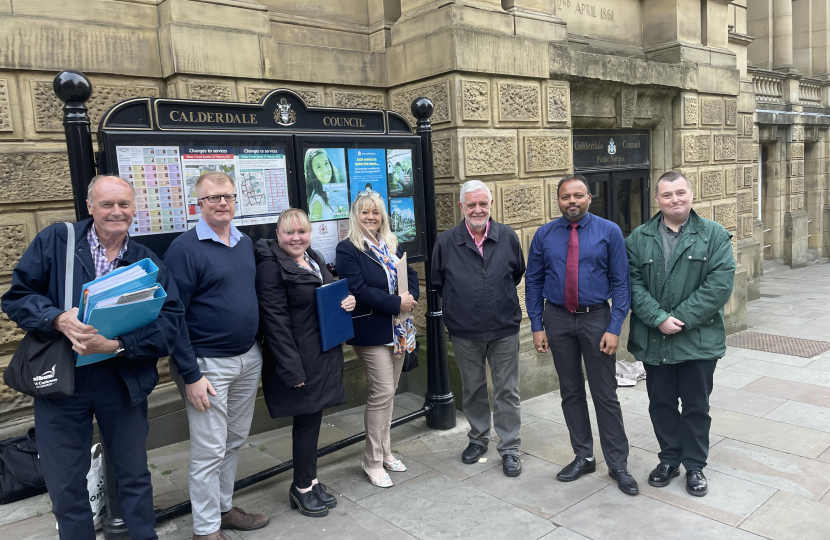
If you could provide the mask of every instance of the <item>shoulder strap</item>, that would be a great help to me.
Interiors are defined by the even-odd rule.
[[[65,286],[64,309],[65,311],[69,311],[72,307],[73,282],[74,264],[75,234],[74,225],[69,222],[65,222],[67,229],[66,265],[65,272]]]

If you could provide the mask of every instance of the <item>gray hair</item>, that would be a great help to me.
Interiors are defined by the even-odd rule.
[[[88,186],[88,191],[87,198],[90,202],[94,202],[93,197],[93,193],[95,187],[99,181],[107,178],[111,178],[115,179],[120,180],[126,184],[130,189],[132,193],[133,200],[135,200],[136,193],[133,184],[126,180],[118,176],[101,174],[93,177],[90,182]]]
[[[465,201],[465,196],[467,193],[474,192],[481,190],[486,190],[488,195],[488,199],[492,201],[492,195],[490,190],[486,184],[481,181],[477,180],[469,180],[462,185],[459,197],[459,202],[464,205]]]
[[[659,192],[659,183],[662,181],[669,182],[673,182],[682,179],[685,181],[690,191],[693,190],[689,180],[681,173],[676,171],[669,171],[660,176],[660,177],[655,185],[655,190]]]

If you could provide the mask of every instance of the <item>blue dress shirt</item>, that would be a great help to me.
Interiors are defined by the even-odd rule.
[[[611,320],[607,328],[608,333],[619,335],[630,306],[630,282],[628,260],[623,236],[619,227],[611,221],[586,213],[578,223],[577,233],[579,238],[579,268],[578,291],[580,306],[592,306],[611,299],[612,305]],[[544,330],[543,320],[544,300],[561,306],[565,305],[565,284],[567,253],[570,234],[569,221],[562,217],[540,227],[535,234],[529,250],[525,280],[527,313],[531,321],[531,330],[535,332]]]
[[[199,240],[212,240],[224,244],[224,243],[219,237],[217,233],[206,223],[201,216],[196,225],[196,232]],[[241,237],[241,233],[232,222],[230,225],[229,243],[229,247],[232,248],[238,243]]]

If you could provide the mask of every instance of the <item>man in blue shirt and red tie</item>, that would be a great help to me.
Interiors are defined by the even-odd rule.
[[[610,476],[616,480],[621,491],[632,496],[639,493],[637,484],[626,468],[629,447],[616,390],[615,364],[620,332],[630,307],[630,284],[627,254],[621,230],[616,224],[589,213],[591,195],[586,177],[577,174],[564,177],[558,184],[558,203],[563,216],[539,228],[530,246],[525,280],[527,309],[536,350],[541,353],[552,351],[555,368],[559,376],[563,411],[576,458],[556,475],[558,480],[567,482],[596,471],[596,460],[593,454],[593,441],[582,368],[583,358],[599,427],[600,442]]]

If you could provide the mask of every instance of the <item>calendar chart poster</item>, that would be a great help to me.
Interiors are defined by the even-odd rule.
[[[118,174],[134,186],[136,194],[136,214],[129,233],[134,236],[174,232],[182,232],[186,230],[186,218],[183,187],[183,173],[180,152],[178,146],[116,146]]]

